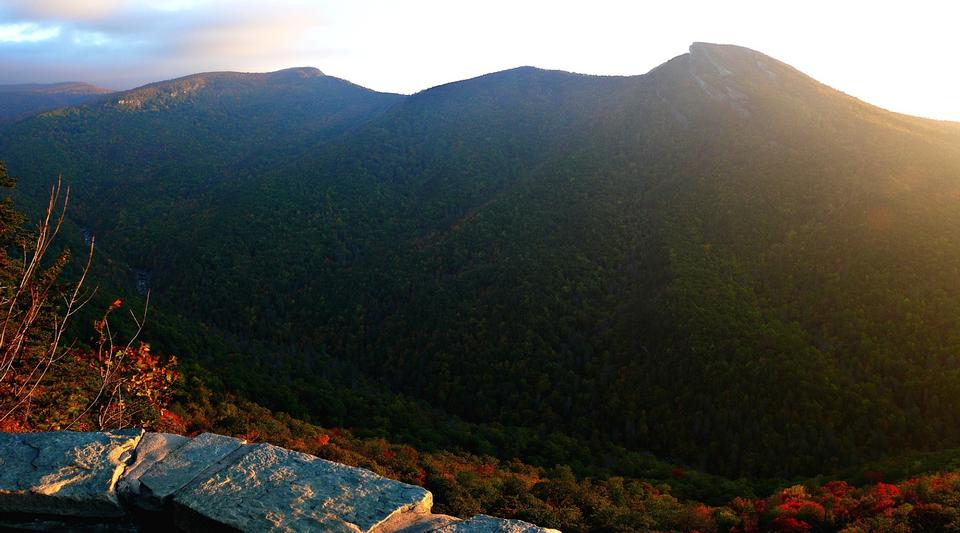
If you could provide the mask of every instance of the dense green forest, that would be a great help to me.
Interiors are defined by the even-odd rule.
[[[0,156],[18,178],[24,205],[41,200],[52,179],[61,173],[74,189],[72,239],[97,234],[96,277],[109,294],[152,290],[148,338],[210,384],[324,426],[348,426],[364,437],[383,436],[431,451],[454,448],[550,467],[569,463],[579,474],[636,475],[647,455],[733,479],[806,477],[905,453],[960,447],[960,126],[888,113],[828,88],[774,59],[737,47],[699,44],[643,76],[606,78],[521,67],[404,96],[377,93],[307,68],[262,75],[206,74],[155,84],[83,105],[42,114],[0,130]]]
[[[111,92],[111,90],[84,83],[70,82],[47,84],[0,84],[0,127],[5,125],[41,112],[79,104],[98,99]]]

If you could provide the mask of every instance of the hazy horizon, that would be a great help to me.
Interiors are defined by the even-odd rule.
[[[955,47],[952,31],[960,6],[920,1],[907,7],[863,2],[834,5],[816,0],[796,9],[745,0],[718,5],[700,0],[660,6],[606,0],[592,3],[531,1],[518,6],[499,0],[476,5],[452,5],[436,0],[423,0],[400,5],[382,0],[365,0],[342,5],[329,1],[285,0],[270,2],[250,0],[0,0],[0,84],[78,81],[121,90],[201,72],[222,71],[265,72],[306,65],[377,91],[409,94],[442,84],[525,65],[587,74],[639,75],[686,51],[690,43],[698,41],[740,45],[770,55],[833,87],[865,101],[893,111],[937,119],[960,121],[960,74],[949,68]]]

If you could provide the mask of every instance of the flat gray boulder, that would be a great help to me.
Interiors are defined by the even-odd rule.
[[[230,437],[209,433],[203,433],[170,453],[139,476],[140,494],[144,496],[143,500],[161,504],[178,490],[200,476],[222,466],[229,456],[243,446],[245,441]]]
[[[556,532],[517,520],[498,519],[481,514],[465,521],[451,516],[429,513],[434,499],[428,490],[382,477],[368,470],[352,467],[266,444],[249,445],[239,439],[206,433],[192,439],[178,435],[127,430],[97,433],[68,432],[0,434],[0,530],[115,531],[314,531],[354,533],[543,533]]]
[[[375,529],[373,533],[432,533],[447,525],[461,521],[460,519],[452,516],[440,514],[412,514],[406,513],[397,516],[383,523]]]
[[[185,529],[202,528],[203,523],[224,525],[243,531],[322,531],[367,532],[403,513],[427,514],[432,506],[432,494],[423,488],[381,477],[367,470],[334,463],[309,455],[265,444],[252,445],[240,458],[208,477],[201,478],[175,494],[173,499],[176,523]]]
[[[486,515],[477,515],[469,519],[444,525],[434,530],[437,533],[559,533],[558,530],[540,527],[520,520],[514,520],[497,518]]]
[[[190,442],[190,437],[166,433],[156,433],[148,432],[143,435],[134,452],[133,461],[126,469],[117,484],[117,491],[128,500],[140,496],[140,477],[168,455]]]
[[[93,433],[71,432],[19,433],[0,433],[0,512],[8,512],[86,517],[117,517],[125,515],[115,491],[115,486],[142,435],[143,430],[125,430],[111,432]]]

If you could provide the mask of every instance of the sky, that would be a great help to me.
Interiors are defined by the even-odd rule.
[[[0,0],[0,83],[84,81],[118,90],[198,72],[224,70],[259,72],[297,66],[314,66],[327,73],[376,90],[409,94],[445,83],[524,65],[594,74],[641,74],[682,53],[695,41],[744,45],[784,61],[827,84],[866,101],[894,111],[960,122],[960,3],[953,0],[870,1],[636,0],[549,1],[531,0]]]

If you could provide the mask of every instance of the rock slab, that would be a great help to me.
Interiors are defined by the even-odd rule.
[[[423,488],[384,478],[364,469],[351,467],[267,444],[248,445],[239,439],[206,433],[192,439],[177,435],[130,430],[98,433],[59,432],[10,434],[0,432],[0,530],[97,532],[104,531],[313,531],[363,533],[550,533],[555,531],[517,520],[508,520],[479,515],[465,521],[448,515],[431,514],[432,494]]]
[[[20,433],[16,434],[0,433],[0,513],[59,515],[82,517],[120,517],[125,515],[115,491],[115,486],[143,433],[142,429],[97,433],[71,432]]]
[[[432,505],[432,494],[423,488],[384,478],[364,469],[350,467],[301,453],[265,444],[257,444],[236,461],[203,480],[198,480],[177,493],[173,499],[176,523],[183,528],[196,528],[196,516],[243,531],[324,531],[367,532],[402,513],[428,513]]]
[[[429,513],[431,514],[413,515],[407,514],[401,515],[378,526],[373,533],[432,533],[447,525],[460,521],[460,519],[447,515]]]
[[[434,530],[437,533],[560,533],[558,530],[540,527],[520,520],[513,520],[497,518],[485,515],[477,515],[469,519],[448,524]]]
[[[162,459],[138,475],[139,493],[143,494],[145,503],[160,505],[176,492],[197,478],[203,476],[224,465],[225,460],[244,445],[245,441],[230,437],[209,433],[203,433],[165,455]]]
[[[128,465],[117,485],[117,492],[127,500],[137,500],[141,493],[140,477],[155,465],[164,459],[171,453],[190,442],[190,437],[166,433],[154,433],[150,432],[143,435],[135,451],[132,463]]]

